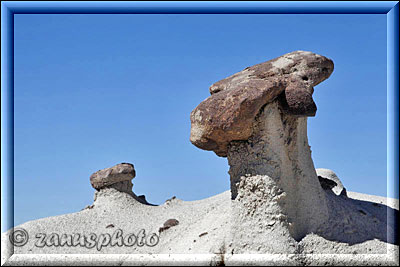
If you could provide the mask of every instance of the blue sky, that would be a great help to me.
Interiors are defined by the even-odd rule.
[[[349,191],[385,196],[387,188],[386,177],[386,15],[60,15],[30,15],[16,14],[15,22],[15,223],[19,224],[29,220],[78,211],[93,201],[94,190],[89,183],[89,177],[93,172],[123,162],[130,162],[135,165],[137,176],[133,181],[135,194],[145,194],[149,202],[159,204],[173,196],[186,200],[202,199],[229,190],[228,160],[216,156],[213,152],[203,151],[190,144],[190,112],[209,95],[208,87],[213,83],[245,68],[295,50],[307,50],[329,57],[335,62],[335,69],[330,78],[315,88],[314,99],[318,107],[317,116],[309,119],[309,138],[315,167],[333,169]]]

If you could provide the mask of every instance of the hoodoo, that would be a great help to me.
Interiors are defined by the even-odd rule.
[[[334,65],[330,59],[310,52],[295,51],[269,61],[249,67],[244,70],[214,84],[210,88],[211,96],[199,104],[191,113],[191,142],[199,148],[214,151],[217,155],[228,158],[230,169],[232,208],[232,230],[234,247],[240,249],[242,245],[234,243],[252,244],[253,248],[246,247],[243,251],[272,251],[286,253],[294,252],[296,248],[284,246],[280,249],[278,239],[285,239],[282,244],[297,240],[312,232],[317,233],[328,217],[328,213],[325,195],[319,182],[311,156],[311,152],[307,137],[307,117],[315,115],[317,109],[312,97],[316,85],[328,78],[333,71]],[[275,248],[267,249],[268,244],[273,244]]]

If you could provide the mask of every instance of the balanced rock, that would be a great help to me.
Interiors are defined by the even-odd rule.
[[[231,184],[232,214],[232,247],[244,249],[236,253],[257,253],[257,251],[287,253],[296,253],[294,243],[309,233],[317,233],[329,218],[329,213],[325,193],[319,182],[311,156],[311,152],[307,136],[307,117],[316,115],[316,106],[312,98],[314,87],[329,77],[333,70],[333,63],[330,59],[310,52],[296,51],[246,69],[212,85],[210,91],[212,95],[199,104],[191,113],[191,142],[201,149],[214,151],[218,156],[227,157]],[[260,237],[260,242],[255,242],[254,236]]]
[[[192,126],[190,140],[195,146],[205,150],[212,150],[219,156],[226,157],[229,143],[233,141],[246,140],[252,135],[252,126],[263,107],[278,98],[283,114],[299,116],[314,116],[317,108],[312,98],[314,87],[329,77],[334,67],[333,62],[329,59],[311,52],[295,51],[269,61],[255,65],[213,84],[210,88],[211,96],[199,104],[192,112],[190,117]]]
[[[134,165],[129,163],[121,163],[109,168],[103,169],[98,171],[94,173],[90,176],[90,180],[92,187],[98,190],[109,187],[111,187],[123,192],[132,193],[132,184],[131,180],[135,177],[136,173],[135,172]]]
[[[338,177],[333,171],[329,169],[319,168],[315,170],[317,174],[322,187],[326,190],[332,190],[336,195],[347,196],[347,191]]]

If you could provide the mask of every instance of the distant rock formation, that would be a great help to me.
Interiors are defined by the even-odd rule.
[[[113,166],[113,167],[100,170],[94,173],[90,177],[91,186],[97,190],[103,189],[101,188],[111,187],[115,188],[120,191],[128,192],[132,192],[132,184],[131,180],[135,177],[136,173],[133,164],[127,163],[123,163]]]
[[[211,96],[199,104],[191,113],[191,142],[199,148],[213,151],[220,156],[227,157],[230,168],[232,207],[232,229],[234,246],[237,250],[243,244],[252,244],[252,248],[243,248],[243,252],[260,251],[279,251],[283,253],[295,253],[295,246],[286,246],[295,240],[299,240],[307,234],[313,232],[317,233],[328,218],[328,210],[324,193],[318,180],[313,163],[307,137],[307,116],[315,116],[316,106],[312,98],[313,87],[328,78],[333,70],[333,63],[330,59],[310,52],[296,51],[246,69],[214,84],[210,88]],[[269,244],[274,244],[274,248],[268,249]],[[285,244],[280,250],[278,244]],[[256,234],[259,241],[253,240]]]
[[[344,196],[347,197],[347,191],[338,177],[333,171],[329,169],[319,168],[316,171],[319,180],[324,190],[329,190],[333,191],[336,195],[340,196]]]
[[[143,204],[150,205],[147,201],[144,195],[137,196],[133,193],[132,188],[133,188],[132,179],[136,177],[136,172],[133,164],[129,163],[121,163],[112,167],[103,169],[98,171],[94,173],[90,176],[90,181],[93,188],[99,192],[104,189],[113,188],[121,192],[127,193],[133,197],[138,201]],[[95,198],[95,200],[97,196],[97,192]]]

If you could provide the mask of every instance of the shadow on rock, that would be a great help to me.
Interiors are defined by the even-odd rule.
[[[331,190],[325,191],[329,209],[329,221],[324,225],[322,230],[319,235],[330,241],[336,241],[353,245],[365,242],[365,241],[377,239],[384,242],[392,244],[399,245],[398,230],[397,224],[399,216],[399,211],[383,204],[367,201],[351,199],[344,196],[337,196]]]

